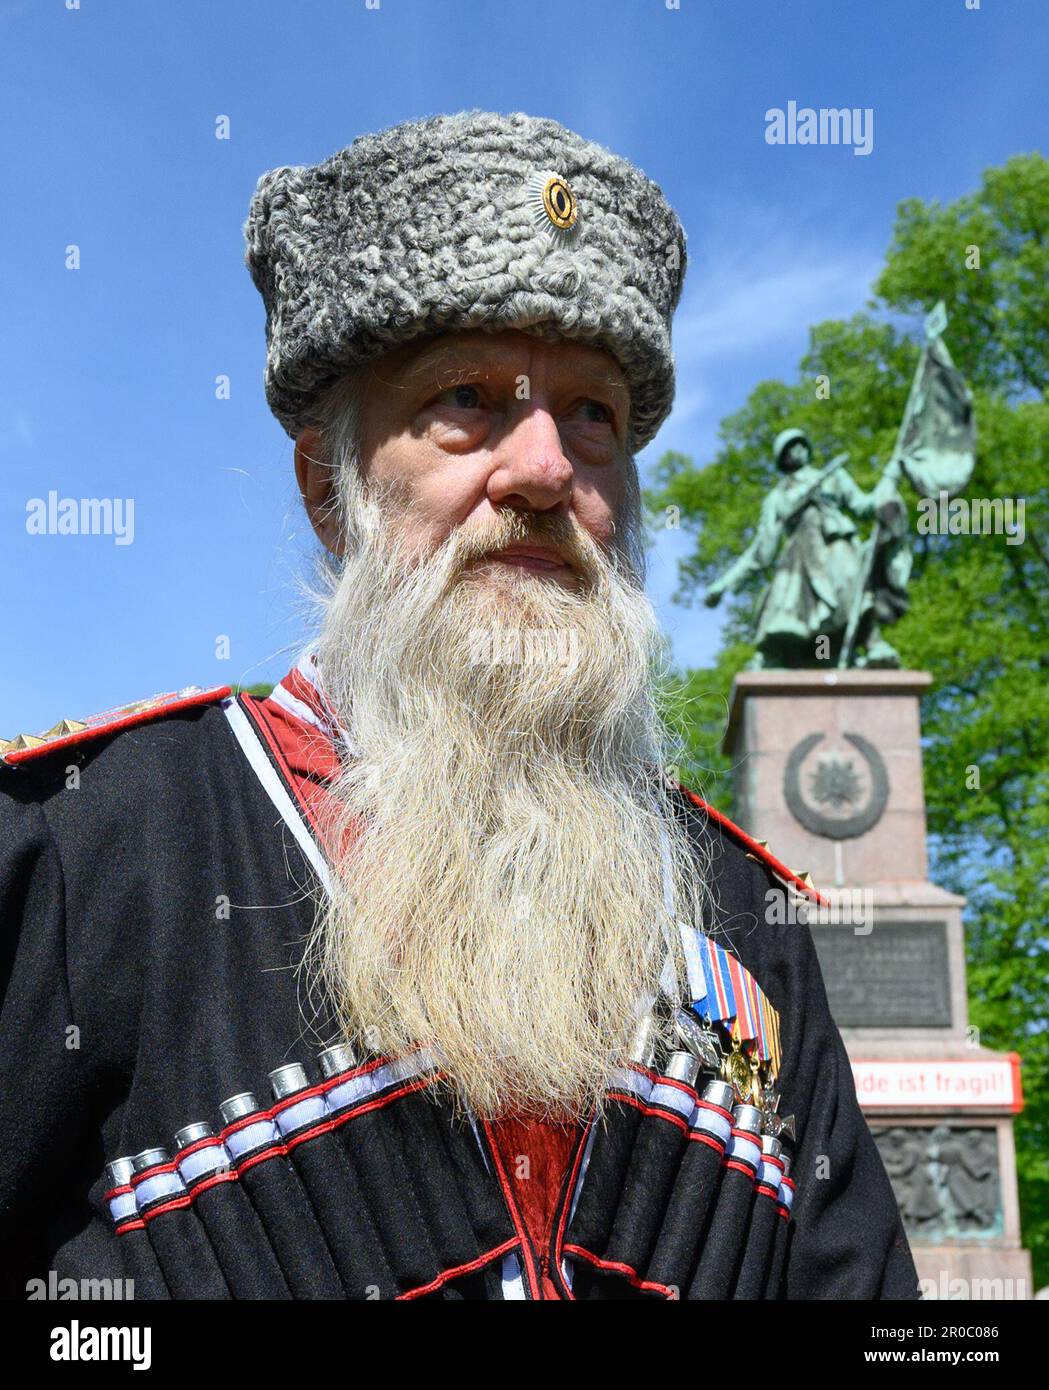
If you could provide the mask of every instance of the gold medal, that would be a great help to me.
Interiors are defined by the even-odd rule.
[[[747,1057],[743,1054],[738,1039],[733,1041],[732,1050],[724,1060],[722,1067],[722,1078],[732,1085],[739,1101],[744,1103],[751,1088],[751,1069]]]

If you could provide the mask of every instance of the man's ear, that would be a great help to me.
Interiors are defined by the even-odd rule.
[[[315,534],[328,551],[338,557],[342,555],[342,538],[339,531],[331,473],[325,459],[323,440],[319,430],[308,426],[297,436],[294,457],[295,473],[305,509]]]

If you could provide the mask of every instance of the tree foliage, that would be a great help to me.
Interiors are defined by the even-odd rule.
[[[849,320],[816,325],[794,382],[764,381],[755,387],[742,409],[722,422],[718,455],[705,467],[676,452],[661,459],[646,497],[653,527],[673,505],[695,544],[680,568],[678,598],[691,603],[752,536],[762,497],[775,480],[770,441],[785,423],[806,428],[820,462],[845,449],[856,481],[869,488],[890,454],[917,358],[921,317],[941,297],[950,317],[944,339],[974,390],[979,454],[966,497],[1024,500],[1024,542],[1010,545],[1005,535],[916,535],[910,612],[888,633],[907,667],[930,670],[935,684],[923,703],[925,785],[934,881],[965,896],[970,1014],[985,1046],[1022,1055],[1026,1105],[1016,1127],[1024,1241],[1034,1255],[1037,1285],[1049,1281],[1049,706],[1047,698],[1049,587],[1049,160],[1028,154],[986,171],[978,192],[945,206],[912,199],[902,203],[873,302]],[[750,654],[747,637],[762,582],[754,580],[729,608],[723,648],[713,669],[681,673],[671,704],[686,744],[685,768],[722,807],[731,802],[727,763],[719,748],[732,676]]]

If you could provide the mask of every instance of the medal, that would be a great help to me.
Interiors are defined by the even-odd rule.
[[[675,1015],[674,1024],[675,1036],[684,1048],[700,1061],[704,1068],[716,1075],[720,1072],[724,1051],[716,1032],[709,1026],[704,1026],[690,1011],[678,1010]]]
[[[759,1056],[757,1046],[751,1050],[750,1059],[750,1091],[752,1104],[756,1107],[760,1107],[761,1089],[761,1079],[760,1072],[761,1060]]]
[[[762,1132],[766,1135],[778,1138],[785,1136],[792,1140],[796,1137],[796,1126],[794,1114],[782,1118],[778,1113],[780,1097],[773,1081],[767,1079],[761,1092],[760,1105],[763,1119]]]
[[[722,1078],[733,1086],[734,1092],[741,1103],[745,1102],[751,1087],[751,1071],[749,1063],[743,1052],[738,1039],[734,1039],[731,1052],[724,1058],[721,1070]]]

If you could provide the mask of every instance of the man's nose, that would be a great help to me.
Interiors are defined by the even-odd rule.
[[[568,500],[572,492],[574,477],[572,464],[565,455],[557,423],[549,411],[533,403],[499,444],[487,487],[489,499],[495,505],[526,507],[532,510],[548,510]]]

